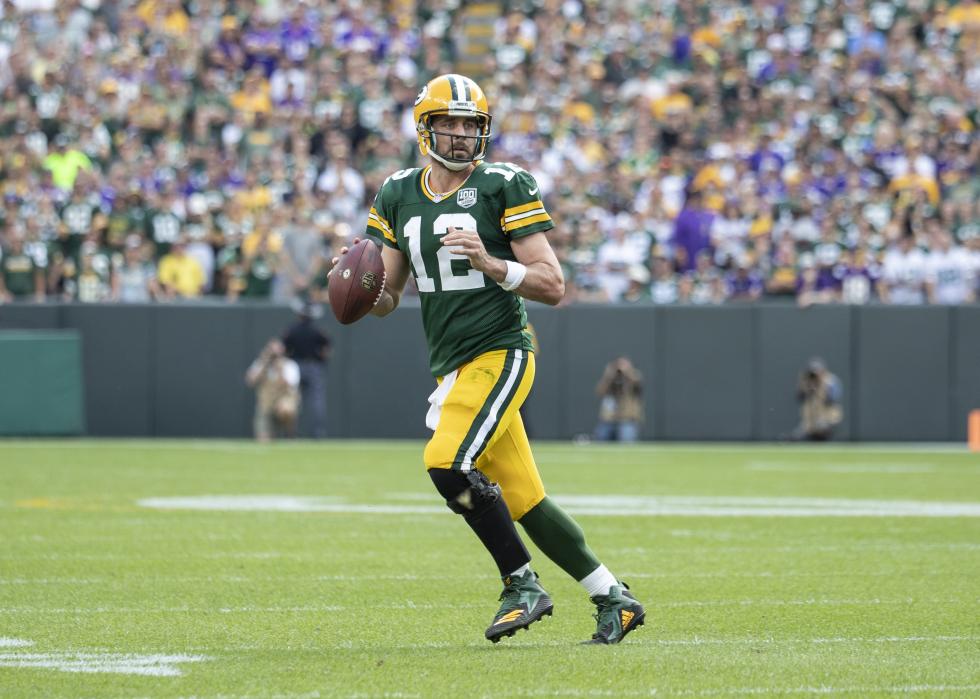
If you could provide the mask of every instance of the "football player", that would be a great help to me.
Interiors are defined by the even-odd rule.
[[[471,79],[453,73],[434,78],[421,91],[413,108],[419,147],[429,165],[395,172],[383,182],[368,216],[367,234],[382,240],[387,281],[372,313],[384,317],[396,308],[410,273],[419,292],[432,372],[437,380],[426,422],[434,432],[424,451],[424,463],[435,486],[452,511],[462,516],[493,557],[503,581],[502,603],[484,636],[495,643],[551,613],[554,604],[530,566],[530,555],[513,522],[519,522],[532,541],[550,558],[584,587],[597,609],[597,628],[591,643],[615,644],[644,622],[644,608],[590,550],[579,525],[546,495],[518,409],[529,394],[536,371],[532,340],[528,332],[524,298],[555,305],[563,298],[564,282],[560,266],[545,234],[553,225],[533,176],[514,164],[485,161],[492,121],[484,91]]]

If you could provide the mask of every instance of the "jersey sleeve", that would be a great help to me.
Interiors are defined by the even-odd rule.
[[[554,225],[541,200],[538,184],[530,173],[520,170],[503,187],[504,210],[501,223],[504,234],[511,238],[519,238],[535,233],[550,230]]]
[[[398,249],[397,239],[390,223],[389,208],[388,200],[390,199],[387,179],[378,192],[368,215],[366,227],[366,235],[378,239],[386,246]]]

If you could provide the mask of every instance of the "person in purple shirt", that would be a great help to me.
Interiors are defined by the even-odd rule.
[[[344,50],[367,52],[377,59],[383,58],[387,54],[388,38],[376,31],[368,22],[361,11],[355,11],[351,15],[347,26],[340,28],[335,38],[335,45]]]
[[[761,275],[753,268],[751,259],[748,254],[739,255],[736,265],[736,269],[726,276],[727,300],[735,302],[746,301],[756,301],[761,297],[764,290],[764,285]]]
[[[220,28],[220,32],[215,42],[208,50],[208,65],[222,69],[227,74],[232,74],[241,68],[245,62],[245,54],[241,44],[242,40],[239,24],[234,16],[229,15],[222,18]]]
[[[294,64],[301,64],[306,61],[312,50],[322,44],[321,39],[313,13],[307,11],[305,6],[301,4],[294,9],[289,18],[283,21],[280,26],[280,35],[282,52],[288,62]]]
[[[694,270],[698,252],[711,249],[711,238],[710,233],[715,214],[703,207],[701,192],[689,189],[684,206],[676,218],[671,243],[678,269],[681,273]]]
[[[246,73],[256,65],[261,66],[265,79],[269,78],[275,70],[280,56],[281,46],[280,34],[278,29],[269,19],[258,13],[253,19],[255,23],[250,23],[242,38],[242,45],[246,54],[244,69]]]
[[[786,161],[784,157],[771,147],[772,140],[770,134],[764,133],[760,136],[759,148],[747,159],[752,172],[758,173],[761,171],[773,171],[777,173],[781,173]]]
[[[817,265],[812,252],[801,256],[800,264],[802,269],[797,284],[797,300],[800,306],[804,307],[818,303],[834,303],[840,300],[844,270],[843,266],[823,260]]]

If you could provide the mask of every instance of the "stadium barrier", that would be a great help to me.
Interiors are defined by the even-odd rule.
[[[37,330],[0,330],[0,435],[80,435],[85,431],[81,351],[82,339],[77,331]]]
[[[553,308],[532,304],[529,310],[540,344],[536,385],[525,411],[534,438],[567,439],[592,432],[599,407],[594,388],[606,363],[619,355],[629,356],[644,375],[646,418],[641,437],[659,440],[777,440],[788,436],[799,419],[795,393],[797,375],[810,357],[820,355],[843,382],[845,418],[835,437],[853,441],[967,441],[967,415],[980,401],[980,306],[951,307],[823,306],[801,309],[790,303],[708,307],[577,306]],[[250,435],[253,395],[242,380],[246,368],[268,337],[281,333],[295,318],[286,306],[204,303],[191,305],[9,305],[0,307],[0,328],[75,330],[81,338],[87,434],[102,436],[245,437]],[[372,318],[342,327],[328,313],[319,321],[335,342],[327,377],[329,436],[356,438],[421,438],[427,435],[423,420],[432,386],[417,303],[409,303],[385,320]]]

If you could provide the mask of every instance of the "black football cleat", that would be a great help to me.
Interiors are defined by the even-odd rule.
[[[628,590],[628,586],[624,582],[611,587],[609,594],[592,597],[592,601],[597,607],[597,612],[594,616],[597,622],[597,629],[591,640],[585,643],[598,644],[615,644],[621,642],[629,632],[645,623],[645,609]]]
[[[544,616],[552,616],[553,606],[551,598],[537,582],[538,576],[530,570],[521,577],[507,577],[503,579],[504,587],[499,599],[502,601],[502,605],[485,633],[486,638],[494,643],[498,643],[502,637],[512,637],[518,629],[526,629]]]

